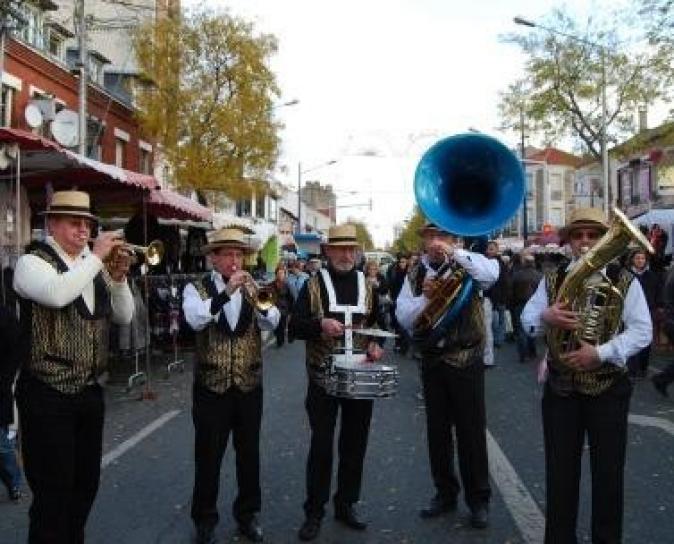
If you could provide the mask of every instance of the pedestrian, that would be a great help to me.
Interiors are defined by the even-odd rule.
[[[664,331],[670,342],[674,342],[674,267],[671,267],[668,272],[663,290],[663,315],[662,326]],[[674,362],[670,362],[663,370],[652,377],[652,382],[656,390],[664,397],[668,397],[667,387],[674,381]]]
[[[431,223],[426,223],[421,230],[425,251],[418,265],[410,269],[397,301],[397,317],[399,322],[412,336],[415,332],[415,323],[437,287],[437,279],[447,273],[462,271],[472,277],[479,287],[471,292],[467,303],[456,318],[439,337],[432,340],[415,333],[422,356],[422,379],[426,411],[428,452],[436,494],[421,512],[422,518],[432,518],[456,509],[460,486],[454,470],[452,426],[455,430],[461,477],[463,483],[465,500],[471,512],[471,525],[476,528],[488,527],[488,507],[491,494],[489,483],[486,438],[486,418],[484,396],[484,373],[483,358],[486,334],[479,289],[489,288],[498,278],[498,263],[481,254],[457,248],[457,237],[442,230]]]
[[[290,292],[287,280],[287,270],[284,264],[279,263],[275,270],[275,278],[269,287],[272,293],[274,302],[280,313],[280,319],[275,331],[276,341],[276,346],[279,348],[284,345],[286,337],[288,317],[294,301]]]
[[[294,301],[296,302],[299,296],[299,294],[304,284],[309,278],[309,274],[303,270],[302,260],[298,258],[290,261],[288,269],[287,282]]]
[[[349,306],[352,311],[352,325],[370,327],[377,322],[378,309],[371,285],[366,282],[362,272],[355,269],[356,252],[359,248],[355,226],[346,224],[329,228],[328,241],[322,246],[329,265],[306,283],[295,306],[291,324],[295,337],[306,341],[306,364],[308,376],[308,386],[305,404],[311,430],[311,439],[306,471],[306,499],[304,503],[305,520],[299,531],[299,538],[304,541],[317,539],[329,497],[332,468],[334,434],[338,411],[341,415],[338,449],[337,489],[333,498],[335,518],[347,527],[356,530],[365,530],[367,525],[354,508],[360,497],[364,458],[367,446],[373,404],[372,400],[346,398],[330,396],[324,388],[327,357],[344,346],[344,329],[345,315]],[[383,353],[378,343],[358,334],[353,341],[375,361],[380,359]]]
[[[546,274],[522,312],[521,321],[525,330],[532,335],[545,335],[549,350],[547,361],[549,371],[544,389],[542,407],[546,468],[546,519],[545,540],[546,544],[578,542],[576,531],[582,456],[586,433],[590,449],[592,497],[591,539],[593,543],[620,543],[622,538],[624,471],[627,436],[627,419],[632,387],[626,368],[627,359],[649,344],[652,337],[652,326],[646,300],[641,286],[628,271],[614,266],[606,267],[603,276],[591,272],[579,277],[579,272],[606,264],[595,258],[590,268],[582,266],[584,252],[593,248],[608,229],[602,209],[579,208],[572,211],[560,235],[570,246],[573,260],[569,266],[562,265]],[[597,346],[582,341],[567,348],[557,339],[568,337],[569,331],[592,327],[588,317],[595,321],[597,314],[604,318],[599,329],[584,332],[598,335]],[[604,283],[608,280],[612,286],[607,298],[591,296],[597,281]],[[563,298],[577,292],[577,298],[568,302],[573,308],[557,301],[561,291]],[[572,284],[567,292],[563,280],[571,273]],[[603,311],[597,304],[611,306],[613,311]],[[610,247],[611,241],[603,240],[603,247]]]
[[[511,312],[519,357],[519,361],[523,363],[529,358],[536,359],[536,342],[534,338],[527,334],[522,327],[521,316],[523,310],[527,302],[535,292],[543,274],[535,268],[535,259],[532,253],[528,250],[523,250],[519,256],[521,264],[514,270],[512,277],[512,287]]]
[[[123,243],[116,232],[99,233],[90,251],[88,244],[97,219],[91,212],[89,194],[78,191],[56,191],[45,213],[49,236],[45,242],[33,242],[17,262],[14,277],[14,289],[20,298],[22,346],[22,366],[16,389],[25,475],[34,497],[30,509],[29,542],[69,543],[84,542],[85,525],[99,487],[104,413],[103,391],[97,380],[106,368],[108,328],[111,321],[123,325],[132,321],[133,299],[126,280],[130,257],[119,249]]]
[[[660,276],[661,275],[650,269],[646,251],[642,249],[637,249],[631,253],[629,260],[631,270],[640,283],[646,299],[652,322],[655,323],[655,316],[660,304],[660,295],[662,291]],[[652,343],[651,343],[629,358],[627,363],[628,371],[632,377],[642,378],[646,377],[649,364]]]
[[[499,253],[499,246],[497,241],[493,240],[488,242],[486,252],[486,257],[497,261],[499,268],[499,277],[495,284],[484,292],[484,298],[489,300],[491,307],[492,346],[487,346],[486,351],[489,354],[491,350],[491,357],[487,355],[485,362],[486,366],[493,366],[494,362],[493,349],[501,347],[505,340],[506,319],[505,315],[510,285],[510,276],[506,265]]]
[[[240,533],[251,542],[262,542],[263,531],[258,519],[261,506],[259,442],[263,400],[261,330],[275,330],[281,317],[275,306],[263,310],[257,307],[251,284],[252,278],[243,268],[244,257],[254,251],[239,229],[224,228],[214,232],[203,249],[214,269],[201,280],[187,285],[183,294],[183,308],[186,321],[196,333],[196,357],[194,377],[192,417],[195,430],[194,458],[195,470],[191,515],[196,528],[197,544],[215,543],[214,531],[219,519],[217,508],[221,463],[231,432],[235,450],[238,491],[232,509]]]
[[[312,276],[316,275],[321,268],[322,266],[321,258],[315,257],[309,260],[307,267],[307,271],[310,276]]]
[[[396,261],[395,265],[389,267],[387,271],[387,282],[389,289],[389,297],[391,301],[390,314],[390,320],[392,329],[397,335],[395,339],[395,350],[403,355],[407,353],[409,346],[407,336],[407,332],[399,325],[395,316],[396,308],[396,302],[408,271],[409,258],[409,254],[405,253],[398,253],[396,257]]]
[[[0,351],[3,355],[0,361],[0,479],[6,487],[9,499],[13,502],[18,502],[21,497],[21,472],[17,462],[15,442],[13,438],[14,430],[9,428],[14,422],[14,415],[13,386],[20,361],[18,350],[17,340],[20,336],[18,323],[14,314],[3,304],[0,308]]]
[[[366,282],[368,282],[372,289],[375,302],[379,306],[377,324],[380,329],[387,330],[386,317],[388,311],[387,304],[387,298],[388,286],[385,277],[380,271],[379,265],[376,260],[371,259],[367,261],[365,268],[365,276]],[[378,342],[382,348],[385,343],[386,338],[378,338]]]

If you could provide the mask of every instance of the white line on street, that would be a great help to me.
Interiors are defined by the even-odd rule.
[[[674,436],[674,423],[664,418],[632,414],[628,416],[628,422],[638,425],[656,427]]]
[[[101,462],[101,468],[105,468],[114,461],[139,443],[180,413],[180,410],[173,410],[164,414],[146,426],[134,435],[104,455]]]
[[[539,544],[544,541],[545,519],[543,514],[494,438],[487,429],[486,433],[490,473],[492,478],[496,483],[512,516],[521,533],[525,543],[530,544]]]

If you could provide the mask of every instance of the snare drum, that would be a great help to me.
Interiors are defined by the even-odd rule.
[[[325,384],[327,393],[333,396],[356,399],[371,399],[392,397],[397,393],[399,377],[397,366],[368,362],[363,354],[354,354],[350,356],[343,354],[333,354],[328,357]]]

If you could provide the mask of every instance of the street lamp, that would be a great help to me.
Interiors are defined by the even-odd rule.
[[[601,127],[600,139],[603,187],[604,195],[604,209],[607,219],[610,211],[609,197],[609,167],[607,147],[607,93],[606,70],[606,48],[604,45],[581,38],[540,24],[517,15],[513,20],[515,24],[533,28],[538,28],[545,31],[565,37],[571,40],[591,46],[599,50],[601,57]]]
[[[292,106],[296,105],[300,103],[299,99],[293,99],[285,102],[273,105],[272,108],[273,110],[284,107]]]
[[[298,234],[302,232],[301,209],[301,195],[302,179],[302,175],[315,170],[328,166],[335,164],[338,160],[331,160],[304,170],[302,170],[301,162],[298,162],[298,167],[297,174],[298,172],[297,187],[298,211],[298,219],[297,232]]]

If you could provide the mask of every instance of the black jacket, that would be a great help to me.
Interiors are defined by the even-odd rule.
[[[13,422],[13,406],[12,385],[20,362],[18,344],[19,335],[20,337],[18,322],[15,316],[10,309],[4,306],[0,306],[0,418],[0,426],[7,426]]]

